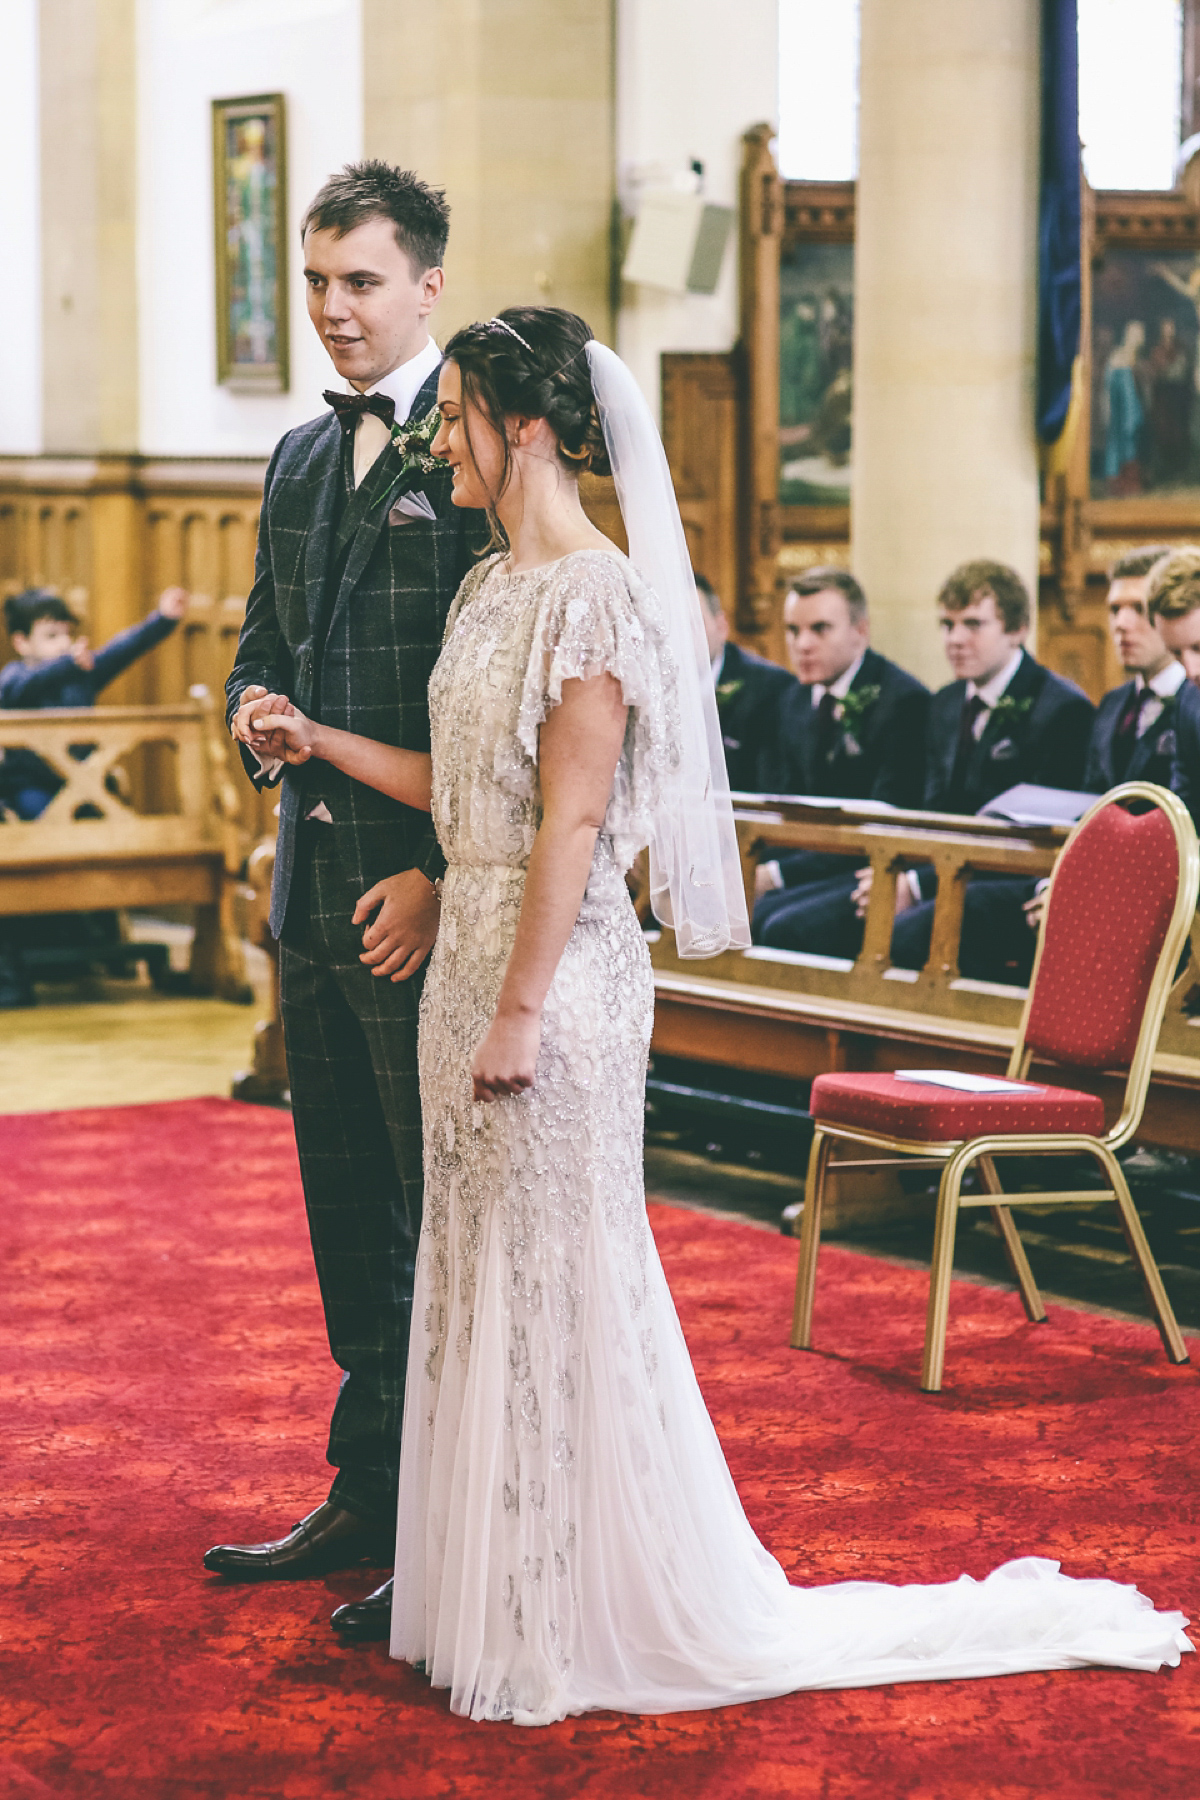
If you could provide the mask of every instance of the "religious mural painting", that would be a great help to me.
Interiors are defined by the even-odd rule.
[[[288,389],[286,258],[285,117],[284,96],[277,94],[213,102],[218,382],[232,389],[278,392]]]
[[[1200,489],[1200,253],[1143,247],[1108,248],[1093,269],[1092,303],[1090,480],[1093,497],[1122,497]]]
[[[786,505],[849,505],[850,492],[853,308],[853,244],[799,240],[784,249],[780,269],[780,502]]]

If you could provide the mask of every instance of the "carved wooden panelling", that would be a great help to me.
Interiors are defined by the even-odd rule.
[[[187,699],[191,687],[204,685],[223,709],[223,688],[232,662],[252,577],[263,464],[231,462],[185,463],[117,458],[0,458],[0,591],[6,595],[31,585],[53,586],[66,597],[96,644],[145,616],[165,586],[182,585],[193,595],[187,620],[175,634],[105,691],[104,703],[174,704]],[[151,808],[169,803],[169,761],[147,747],[132,772],[138,804]],[[273,827],[274,795],[255,796],[230,751],[230,770],[242,795],[243,830],[248,845]]]

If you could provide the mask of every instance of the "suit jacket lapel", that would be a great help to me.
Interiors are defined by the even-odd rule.
[[[404,423],[409,424],[422,418],[436,405],[440,364],[433,370],[419,389]]]
[[[350,593],[365,569],[399,490],[414,485],[412,477],[402,475],[402,461],[390,443],[381,453],[357,490],[343,518],[336,551],[344,551],[348,541],[349,549],[334,608]],[[436,402],[438,372],[435,368],[419,389],[405,423],[422,418]]]
[[[812,702],[812,685],[802,685],[801,696],[797,709],[798,749],[803,791],[812,794],[820,794],[823,772],[816,767],[816,757],[815,708]]]
[[[882,659],[868,647],[864,654],[862,662],[851,683],[848,693],[856,694],[867,688],[875,687],[880,690],[875,699],[860,715],[853,729],[853,735],[861,751],[865,746],[865,740],[871,728],[874,713],[882,696]],[[843,712],[834,745],[834,757],[845,756],[845,746],[848,729]]]
[[[308,467],[309,497],[304,569],[305,601],[310,622],[316,628],[324,605],[329,565],[333,522],[337,512],[338,486],[343,479],[342,460],[342,431],[335,415],[331,413],[326,429],[315,446]]]
[[[947,707],[946,730],[939,747],[941,759],[941,787],[943,792],[948,791],[953,783],[958,746],[961,717],[966,694],[966,683],[961,680],[953,684],[954,702]]]

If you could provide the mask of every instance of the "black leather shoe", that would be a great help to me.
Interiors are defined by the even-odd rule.
[[[235,1579],[305,1579],[368,1560],[381,1567],[393,1560],[394,1551],[385,1530],[327,1500],[301,1521],[281,1540],[253,1545],[219,1544],[204,1555],[204,1568]]]
[[[389,1579],[360,1602],[345,1604],[334,1611],[331,1618],[332,1629],[345,1642],[385,1641],[390,1635],[393,1580]]]

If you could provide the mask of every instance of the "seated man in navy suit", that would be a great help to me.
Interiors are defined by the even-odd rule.
[[[1147,582],[1147,608],[1155,627],[1164,644],[1179,661],[1191,685],[1200,690],[1200,548],[1189,545],[1167,552]]]
[[[1176,758],[1176,720],[1180,691],[1188,685],[1186,671],[1170,650],[1150,614],[1149,588],[1156,565],[1171,558],[1170,546],[1154,545],[1127,552],[1112,568],[1107,603],[1109,628],[1120,663],[1129,679],[1102,697],[1095,719],[1083,787],[1100,794],[1127,780],[1143,780],[1171,788]]]
[[[730,788],[734,791],[760,792],[760,771],[767,770],[761,786],[774,792],[773,770],[764,758],[771,719],[781,697],[797,684],[785,669],[729,641],[727,618],[716,590],[704,576],[696,575],[695,580],[714,679]]]
[[[1200,673],[1200,656],[1185,646],[1189,638],[1200,634],[1200,552],[1185,550],[1173,554],[1167,545],[1150,545],[1127,552],[1112,568],[1107,603],[1109,629],[1118,658],[1130,679],[1103,696],[1094,721],[1083,788],[1098,794],[1137,779],[1178,791],[1193,811],[1200,802],[1200,694],[1190,685],[1184,663],[1174,657],[1166,641],[1169,631],[1192,612],[1192,627],[1178,630],[1184,656],[1192,655]],[[1046,887],[1044,880],[1009,893],[990,883],[995,895],[986,920],[964,919],[964,939],[986,928],[995,954],[1005,959],[1011,980],[1026,981],[1031,973],[1040,908],[1034,896]]]
[[[1168,784],[1183,799],[1200,831],[1200,589],[1200,548],[1183,545],[1155,563],[1145,583],[1148,620],[1186,678],[1176,691],[1170,715],[1164,714],[1143,730],[1161,740],[1169,729],[1174,740],[1174,759]],[[1161,773],[1137,774],[1132,759],[1127,777],[1161,781]],[[1161,756],[1150,767],[1162,770]],[[1161,694],[1163,682],[1149,684]]]
[[[1081,689],[1037,663],[1024,647],[1031,620],[1029,596],[1018,573],[997,561],[979,560],[959,566],[937,596],[943,644],[956,679],[936,693],[930,707],[924,808],[936,812],[971,814],[1019,782],[1072,790],[1082,787],[1095,708]],[[962,973],[981,979],[1013,981],[1006,944],[998,941],[993,929],[994,913],[1011,914],[1014,892],[1027,893],[1027,885],[1004,877],[978,876],[968,890],[960,955]],[[894,966],[920,969],[928,958],[936,885],[932,869],[914,870],[897,883],[897,914],[891,947]],[[863,910],[870,890],[870,871],[865,871],[855,899]]]
[[[918,805],[923,783],[925,730],[930,695],[920,682],[870,648],[867,599],[859,583],[846,570],[828,567],[810,570],[789,590],[784,607],[784,630],[789,659],[798,679],[779,701],[761,784],[765,791],[846,799],[871,799],[899,806]],[[790,851],[759,864],[754,940],[770,947],[853,956],[861,941],[862,925],[850,902],[856,879],[852,859],[822,852]]]

